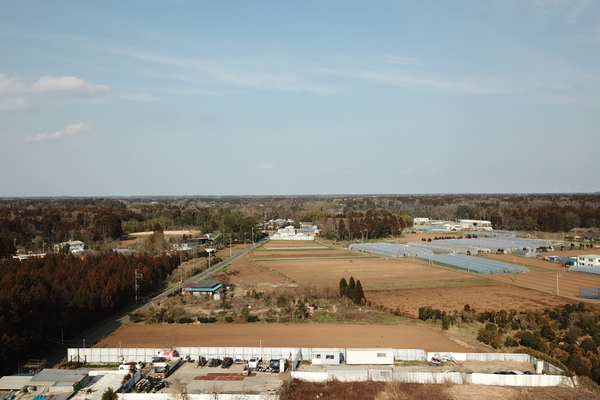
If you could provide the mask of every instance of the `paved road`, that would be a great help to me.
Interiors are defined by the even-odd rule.
[[[77,347],[79,346],[88,347],[92,346],[111,333],[129,321],[129,315],[132,311],[137,310],[146,311],[154,302],[159,302],[165,299],[170,295],[180,290],[180,286],[178,285],[161,293],[153,298],[144,301],[135,306],[130,308],[121,316],[102,325],[95,328],[79,338],[70,341],[77,343],[63,346],[53,354],[47,360],[50,365],[55,365],[61,362],[66,355],[66,349],[69,347]],[[186,284],[199,282],[228,264],[230,264],[245,254],[262,244],[263,240],[248,247],[235,254],[223,261],[211,266],[210,268],[184,281],[181,286]]]

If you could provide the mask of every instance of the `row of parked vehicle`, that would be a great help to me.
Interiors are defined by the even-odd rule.
[[[168,386],[168,381],[166,380],[154,378],[151,376],[149,376],[141,380],[140,380],[136,386],[136,391],[140,393],[155,393]]]

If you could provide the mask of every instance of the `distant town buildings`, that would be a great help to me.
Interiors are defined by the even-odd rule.
[[[85,246],[83,242],[79,241],[70,241],[66,242],[63,242],[59,244],[54,245],[54,253],[68,252],[75,255],[82,255],[85,251]]]
[[[307,226],[296,228],[291,225],[284,228],[277,229],[277,232],[270,235],[270,240],[314,240],[316,235],[321,231],[315,226]]]
[[[431,220],[428,218],[418,217],[413,219],[413,229],[417,230],[432,231],[461,231],[465,230],[474,231],[491,231],[493,230],[491,221],[482,220],[462,219],[458,220],[458,222],[454,221],[435,220]]]

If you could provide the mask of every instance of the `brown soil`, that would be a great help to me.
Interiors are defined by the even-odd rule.
[[[503,310],[530,311],[548,309],[564,305],[567,301],[563,298],[523,288],[505,284],[492,284],[488,285],[456,287],[435,287],[424,289],[404,289],[367,291],[366,296],[371,303],[384,305],[388,308],[394,309],[400,308],[404,316],[418,317],[418,308],[428,306],[444,311],[463,310],[465,304],[478,311],[491,310]]]
[[[278,347],[373,348],[423,349],[427,351],[468,352],[469,348],[460,345],[428,327],[419,325],[401,325],[307,324],[159,324],[155,325],[125,325],[99,342],[95,347],[105,348],[124,347],[159,347],[172,346],[225,347],[229,346],[242,347],[260,346],[267,347]]]
[[[396,282],[432,281],[458,279],[470,280],[474,277],[453,270],[428,266],[425,262],[413,259],[405,259],[393,258],[391,259],[371,259],[327,260],[292,262],[270,262],[264,264],[269,268],[291,279],[300,285],[313,286],[338,285],[342,276],[348,280],[351,276],[361,280],[363,287],[374,286],[378,284],[388,284]]]

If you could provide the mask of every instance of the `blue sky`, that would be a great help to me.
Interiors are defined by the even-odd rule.
[[[0,197],[41,196],[240,195],[591,192],[600,191],[600,0],[470,1],[110,1],[50,1],[3,0],[0,22]]]

